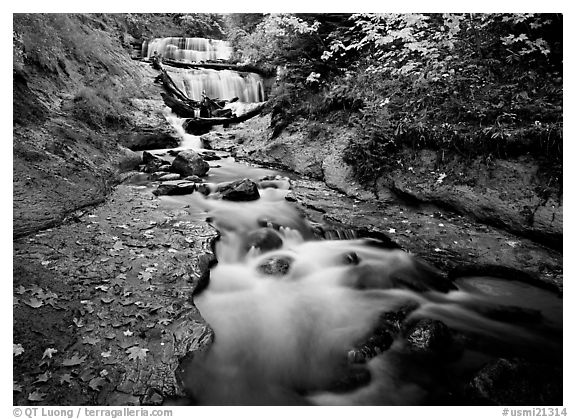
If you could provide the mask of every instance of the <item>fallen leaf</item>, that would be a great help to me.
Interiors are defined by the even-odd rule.
[[[90,337],[83,337],[83,343],[85,344],[94,345],[102,340],[99,340],[101,339]]]
[[[13,306],[18,305],[19,305],[19,301],[21,301],[16,297],[14,295],[13,300]]]
[[[13,344],[13,356],[18,356],[24,353],[24,349],[21,344]]]
[[[95,287],[96,290],[100,290],[104,292],[108,291],[109,290],[109,286],[105,285],[99,285]]]
[[[24,301],[25,304],[33,308],[38,308],[44,305],[44,303],[36,298],[32,297],[29,301]]]
[[[21,295],[22,294],[26,292],[28,290],[26,289],[21,285],[15,290],[16,293]]]
[[[22,387],[19,383],[18,385],[14,380],[13,382],[13,392],[20,392],[22,391]]]
[[[109,358],[111,355],[111,350],[104,352],[101,353],[101,356],[104,358]]]
[[[167,325],[171,323],[172,321],[172,320],[167,318],[163,318],[158,320],[158,324],[166,326]]]
[[[392,228],[391,227],[388,231],[388,233],[396,233],[396,229]]]
[[[123,332],[124,336],[132,336],[133,334],[133,332],[128,329],[127,331]]]
[[[46,358],[50,358],[51,359],[53,354],[57,353],[58,351],[57,349],[53,348],[47,348],[44,352],[42,358],[42,359]]]
[[[109,375],[109,372],[105,369],[104,369],[100,372],[100,376],[103,377],[105,377]]]
[[[64,366],[74,366],[79,365],[86,360],[87,356],[87,355],[82,356],[84,357],[79,357],[76,353],[71,357],[73,358],[65,359],[62,364]]]
[[[103,386],[106,382],[106,380],[104,378],[100,377],[96,377],[89,381],[89,386],[92,390],[99,391],[100,391]]]
[[[37,390],[33,391],[35,392],[29,394],[28,399],[30,401],[43,401],[47,394],[41,392]]]
[[[44,383],[48,381],[52,375],[47,371],[45,372],[37,377],[37,378],[33,383],[33,384],[40,383]]]
[[[114,301],[114,298],[102,297],[104,298],[101,298],[102,303],[107,304],[109,304]]]
[[[143,348],[141,348],[137,346],[138,347],[133,347],[126,350],[126,352],[129,356],[128,355],[129,360],[143,360],[146,358],[147,352],[150,350]]]
[[[70,384],[72,379],[72,378],[71,374],[67,373],[60,375],[60,379],[59,381],[60,385],[66,383]]]

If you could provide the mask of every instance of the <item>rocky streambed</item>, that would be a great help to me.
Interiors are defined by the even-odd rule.
[[[255,200],[262,190],[280,189],[286,192],[281,198],[306,218],[316,239],[336,239],[373,238],[389,248],[402,248],[440,269],[444,282],[463,277],[488,276],[526,284],[560,295],[562,288],[562,253],[528,240],[428,204],[407,203],[397,199],[375,202],[345,195],[316,180],[274,171],[236,163],[232,157],[238,145],[222,132],[212,134],[211,147],[225,151],[144,153],[142,172],[116,188],[103,205],[71,214],[63,225],[14,240],[14,404],[119,404],[126,405],[203,402],[185,393],[187,373],[198,366],[193,360],[209,352],[215,335],[195,305],[192,295],[206,286],[210,267],[215,263],[214,244],[219,234],[193,196],[205,196],[234,202]],[[453,402],[519,404],[549,404],[561,398],[561,360],[552,352],[549,357],[519,358],[512,355],[495,358],[465,377],[466,399]],[[375,339],[399,339],[425,349],[445,334],[446,325],[436,323],[411,323],[406,331],[400,326],[402,319],[384,319],[387,337]],[[366,373],[353,368],[331,387],[348,392],[366,383]],[[290,271],[290,265],[279,261],[265,267],[273,277]],[[525,322],[533,311],[525,310],[501,312],[505,319],[518,318]],[[424,402],[452,402],[442,396]],[[277,231],[282,226],[273,223],[262,226]],[[265,252],[262,240],[252,243]],[[379,345],[368,345],[369,354]],[[321,397],[313,402],[327,402]]]

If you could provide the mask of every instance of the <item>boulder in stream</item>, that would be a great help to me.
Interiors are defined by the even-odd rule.
[[[144,151],[142,157],[143,165],[140,170],[146,173],[152,173],[160,171],[162,166],[165,166],[171,164],[167,161],[163,160],[151,153]]]
[[[174,184],[165,183],[160,185],[159,185],[157,189],[152,192],[155,196],[164,195],[184,195],[193,193],[196,189],[196,184],[192,183],[188,183]]]
[[[282,239],[277,231],[271,228],[260,228],[253,231],[247,237],[245,246],[247,251],[248,250],[253,247],[257,248],[264,252],[280,248],[283,243]]]
[[[294,260],[288,256],[274,256],[266,260],[259,265],[258,265],[257,269],[259,273],[272,276],[283,276],[287,274]]]
[[[449,328],[442,322],[437,320],[427,319],[420,319],[406,330],[405,337],[407,343],[411,351],[430,354],[441,353],[451,346],[452,342],[452,338]]]
[[[171,166],[171,171],[179,174],[183,176],[189,176],[193,175],[200,176],[204,176],[208,171],[210,167],[208,163],[204,161],[199,154],[192,150],[184,150],[178,153]]]
[[[225,187],[221,191],[221,196],[223,200],[236,201],[251,201],[259,199],[260,195],[258,191],[258,187],[256,183],[249,179],[244,179],[232,182]]]

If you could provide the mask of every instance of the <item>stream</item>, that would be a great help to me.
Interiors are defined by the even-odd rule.
[[[211,193],[159,197],[160,206],[169,209],[184,208],[195,221],[209,220],[221,234],[215,249],[218,262],[211,270],[209,284],[194,296],[194,303],[215,333],[214,343],[206,352],[197,353],[184,368],[184,384],[192,403],[211,405],[286,405],[291,404],[358,405],[457,404],[471,402],[467,399],[468,383],[482,367],[503,358],[538,364],[544,362],[562,365],[562,299],[553,293],[522,282],[490,277],[463,277],[450,282],[434,267],[401,250],[391,248],[376,239],[327,240],[319,236],[315,227],[285,198],[298,178],[293,175],[235,161],[228,153],[215,151],[219,159],[209,161],[211,167],[204,181]],[[221,199],[221,191],[229,182],[248,178],[258,184],[260,199],[246,202],[237,202]],[[205,153],[200,138],[184,133],[179,119],[166,113],[167,118],[183,140],[178,150],[192,149]],[[155,188],[160,183],[147,180],[149,175],[140,175],[131,181],[147,188]],[[171,161],[169,150],[150,150],[154,154]]]

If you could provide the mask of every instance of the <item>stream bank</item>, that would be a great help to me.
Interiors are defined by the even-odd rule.
[[[415,151],[406,149],[399,154],[396,168],[374,180],[371,187],[362,186],[354,177],[352,168],[344,160],[345,149],[357,134],[351,128],[334,123],[324,123],[296,120],[277,136],[273,137],[273,131],[270,127],[270,115],[265,115],[224,131],[220,135],[206,134],[205,140],[216,147],[233,148],[241,159],[277,166],[324,182],[330,187],[355,198],[383,203],[399,199],[404,201],[424,204],[430,203],[450,211],[469,216],[481,223],[502,229],[545,245],[561,252],[563,231],[563,205],[561,181],[542,169],[536,156],[527,155],[506,160],[486,158],[468,158],[426,149]]]
[[[538,199],[531,184],[536,168],[528,164],[498,162],[501,166],[510,168],[515,165],[518,171],[509,171],[507,178],[482,174],[479,181],[484,186],[476,188],[466,187],[468,193],[462,192],[462,186],[445,186],[422,174],[433,162],[425,159],[409,167],[411,175],[402,177],[392,187],[379,178],[377,190],[366,190],[353,178],[351,168],[343,162],[341,152],[352,133],[342,128],[334,128],[332,140],[324,142],[306,137],[304,129],[289,128],[288,132],[273,140],[269,139],[269,116],[262,116],[230,128],[217,130],[201,137],[209,147],[230,152],[239,159],[297,172],[304,180],[294,184],[293,198],[311,220],[354,228],[362,228],[384,234],[404,248],[448,271],[459,265],[495,265],[525,272],[535,280],[561,290],[562,286],[562,251],[556,247],[562,235],[562,205],[551,198],[534,214],[547,214],[540,224],[535,223],[530,227],[522,220],[522,213],[514,211],[523,201],[513,199],[521,195],[533,201]],[[423,196],[416,191],[426,188],[433,195]],[[547,235],[554,238],[552,247],[549,241],[540,239]],[[498,191],[502,192],[492,205],[491,197]],[[486,214],[476,214],[483,209]],[[505,223],[510,218],[511,226]]]

